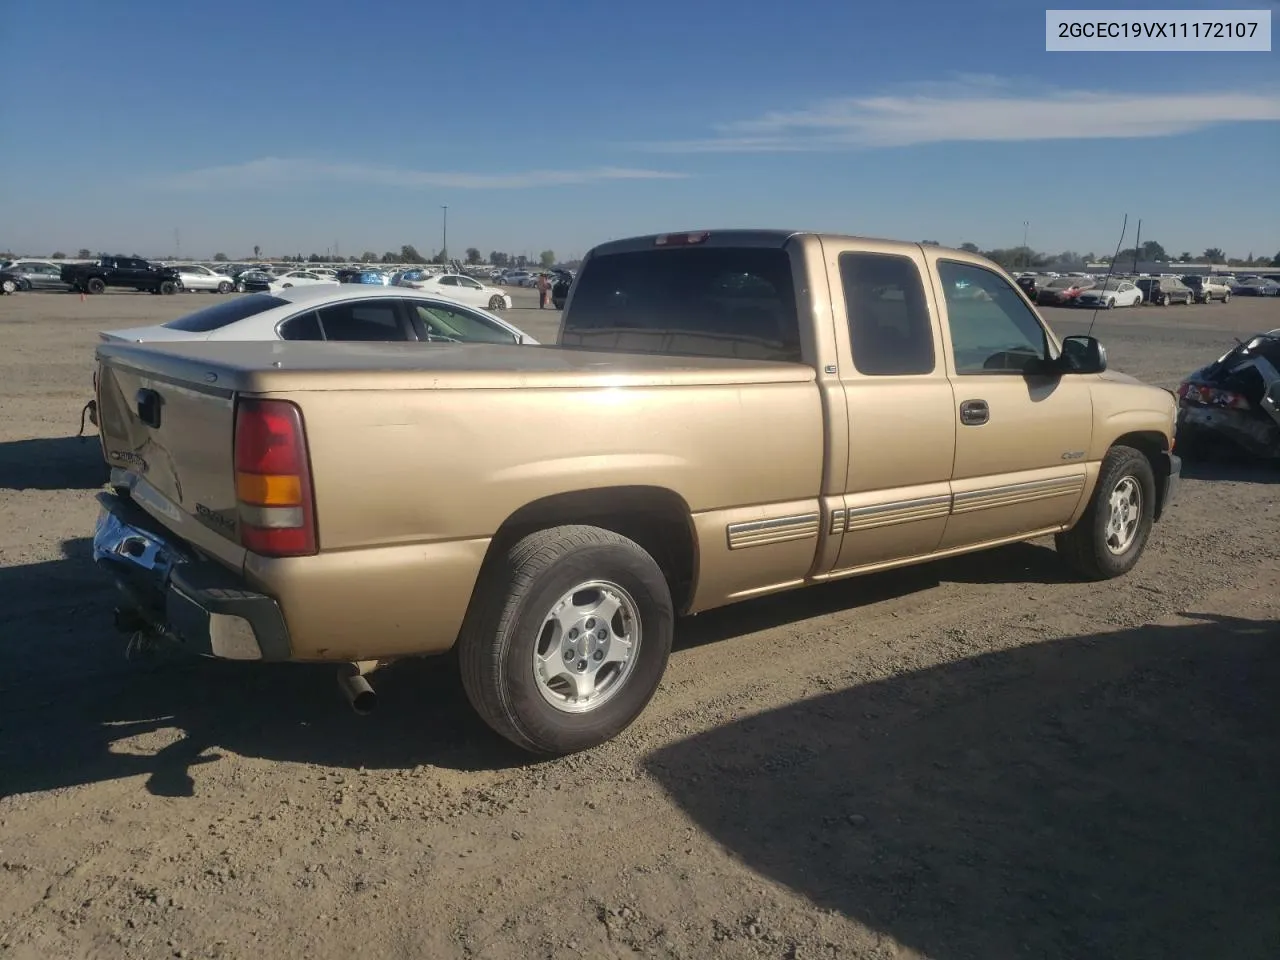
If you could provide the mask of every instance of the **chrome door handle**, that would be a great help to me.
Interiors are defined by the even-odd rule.
[[[988,422],[990,414],[989,407],[985,400],[966,400],[960,406],[960,420],[963,425],[981,425]]]

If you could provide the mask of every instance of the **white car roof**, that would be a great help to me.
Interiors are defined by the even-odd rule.
[[[331,285],[309,285],[271,291],[269,295],[293,303],[308,303],[322,301],[328,303],[378,297],[411,295],[412,291],[402,288],[390,287],[379,284],[344,284],[336,286]]]
[[[270,335],[247,337],[250,339],[275,340],[274,329],[277,323],[294,315],[299,307],[316,309],[336,303],[350,300],[392,298],[429,301],[456,306],[464,310],[487,317],[498,325],[522,336],[527,344],[537,344],[536,340],[513,323],[477,306],[463,303],[447,295],[394,286],[358,284],[342,285],[319,284],[253,293],[248,297],[273,299],[277,305],[212,331],[187,332],[166,327],[162,324],[141,327],[102,331],[101,335],[111,338],[137,341],[219,339],[218,331],[237,327],[259,331],[272,330]],[[232,303],[234,300],[223,300],[220,304]]]

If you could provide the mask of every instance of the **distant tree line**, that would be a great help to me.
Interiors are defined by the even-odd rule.
[[[1026,246],[982,250],[976,243],[963,242],[958,249],[979,254],[1010,270],[1039,269],[1047,267],[1077,268],[1089,263],[1110,263],[1111,257],[1067,250],[1056,254],[1038,251]],[[1256,256],[1251,252],[1245,257],[1228,257],[1221,248],[1209,247],[1197,258],[1186,250],[1173,258],[1158,241],[1147,240],[1138,247],[1121,250],[1115,264],[1122,266],[1133,261],[1202,262],[1233,267],[1280,267],[1280,251],[1274,257]],[[493,250],[484,259],[479,248],[469,246],[465,251],[465,263],[471,265],[487,263],[499,268],[551,267],[557,263],[556,254],[550,249],[541,251],[536,259],[525,255]],[[356,260],[369,264],[444,264],[449,261],[443,249],[428,257],[424,256],[411,244],[404,244],[398,251],[365,251]],[[305,256],[299,253],[278,258],[285,262],[302,263],[323,263],[344,259],[334,254],[313,252]],[[77,259],[93,259],[112,255],[102,251],[93,252],[88,248],[80,248],[75,255]],[[231,259],[226,253],[218,252],[211,258],[217,262],[227,262]],[[253,260],[262,259],[261,245],[254,245]],[[60,260],[68,256],[62,251],[54,251],[49,259]],[[10,251],[0,253],[0,257],[11,259],[20,255]],[[920,241],[929,245],[941,245],[935,240]]]
[[[1009,269],[1038,269],[1051,266],[1078,268],[1088,263],[1110,263],[1112,259],[1109,255],[1098,257],[1092,252],[1082,254],[1069,250],[1055,254],[1037,251],[1025,246],[982,250],[974,242],[961,243],[960,249],[979,254]],[[1171,257],[1159,242],[1148,239],[1138,247],[1121,250],[1114,260],[1118,267],[1136,260],[1140,262],[1199,262],[1236,267],[1251,267],[1280,266],[1280,252],[1270,258],[1263,256],[1257,257],[1251,252],[1245,258],[1228,258],[1220,248],[1207,248],[1198,259],[1189,252],[1182,252],[1176,257]]]

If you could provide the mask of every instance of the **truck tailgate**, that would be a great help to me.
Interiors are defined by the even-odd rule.
[[[203,384],[187,383],[149,368],[145,356],[107,357],[98,354],[98,396],[99,426],[104,452],[118,486],[130,486],[135,501],[177,535],[229,567],[240,570],[245,555],[237,540],[237,507],[233,466],[234,392]]]

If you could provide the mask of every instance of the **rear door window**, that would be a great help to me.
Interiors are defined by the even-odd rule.
[[[399,342],[415,339],[410,333],[407,318],[402,315],[396,298],[364,300],[360,299],[336,303],[316,310],[325,340],[332,341]]]
[[[579,274],[570,313],[565,316],[561,345],[603,350],[800,362],[802,358],[795,296],[789,255],[781,248],[729,247],[697,247],[609,254],[593,257]]]
[[[280,326],[279,331],[281,338],[288,341],[320,341],[325,339],[315,310],[289,319]]]

